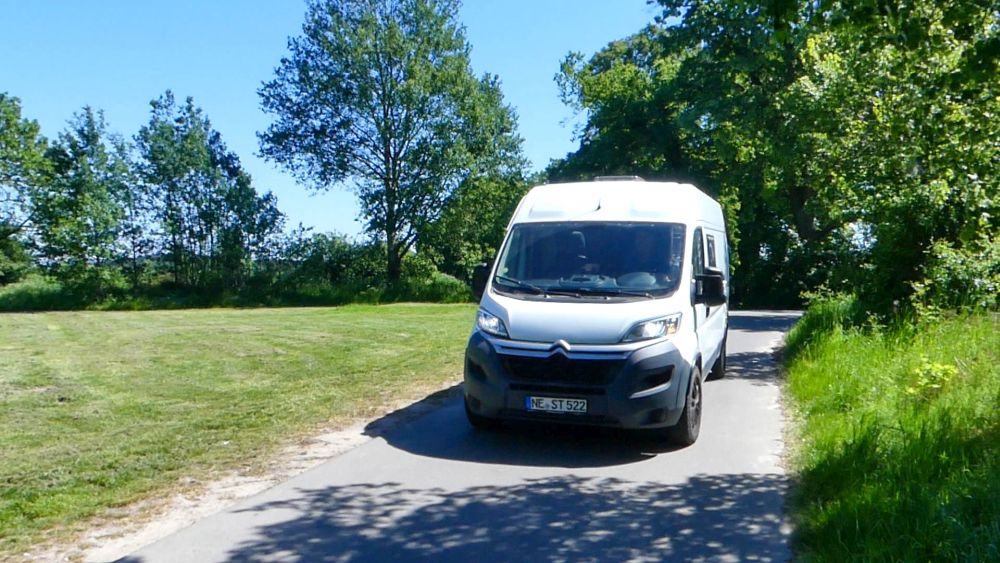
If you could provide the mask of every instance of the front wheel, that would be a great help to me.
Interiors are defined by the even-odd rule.
[[[695,365],[692,370],[683,412],[677,424],[667,430],[667,437],[670,442],[682,446],[690,446],[697,440],[700,430],[702,407],[702,381],[700,369]]]

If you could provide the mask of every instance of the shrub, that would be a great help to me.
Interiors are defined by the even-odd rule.
[[[381,296],[381,302],[394,302],[407,301],[453,303],[468,302],[472,299],[470,287],[452,276],[435,271],[429,276],[421,278],[404,278],[400,283],[392,285],[384,289]]]
[[[984,237],[974,244],[961,248],[944,241],[937,241],[928,252],[929,258],[924,270],[924,279],[914,284],[914,294],[912,300],[916,310],[924,316],[935,316],[940,310],[950,310],[960,312],[969,312],[977,310],[997,310],[1000,306],[1000,240]]]
[[[12,237],[0,238],[0,287],[19,281],[31,270],[31,259],[26,250],[24,243]]]
[[[83,304],[75,295],[58,282],[50,278],[39,275],[29,275],[22,281],[0,288],[0,311],[12,312],[17,311],[38,311],[75,309],[82,308]]]

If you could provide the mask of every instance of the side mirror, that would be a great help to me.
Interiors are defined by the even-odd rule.
[[[716,306],[721,305],[727,302],[727,297],[725,289],[724,276],[721,272],[709,270],[704,274],[694,276],[695,282],[695,286],[694,303],[701,303],[711,306]]]
[[[472,277],[472,291],[474,296],[477,301],[481,300],[486,287],[491,268],[490,264],[482,263],[474,266]]]

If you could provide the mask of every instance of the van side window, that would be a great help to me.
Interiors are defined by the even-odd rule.
[[[713,235],[706,235],[707,257],[708,263],[708,267],[713,269],[717,268],[716,250],[715,243],[715,239]]]
[[[696,228],[693,239],[692,262],[693,267],[692,272],[695,275],[700,275],[704,273],[704,250],[702,230],[701,228]]]

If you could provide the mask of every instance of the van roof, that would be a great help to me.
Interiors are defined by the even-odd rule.
[[[511,224],[530,222],[573,221],[634,221],[691,223],[699,219],[722,228],[723,220],[720,204],[693,185],[669,182],[627,181],[611,182],[584,182],[549,184],[535,187],[523,198],[511,220]]]

